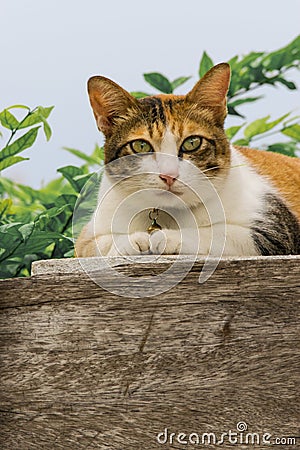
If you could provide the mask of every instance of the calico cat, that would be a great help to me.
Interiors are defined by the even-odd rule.
[[[168,95],[157,95],[137,100],[113,81],[101,76],[92,77],[88,83],[89,96],[98,127],[105,134],[105,167],[98,198],[99,204],[91,220],[83,229],[76,243],[76,257],[99,256],[134,255],[143,253],[186,254],[222,254],[226,256],[235,256],[300,254],[300,160],[274,153],[232,146],[229,142],[224,131],[224,121],[227,113],[226,96],[230,81],[230,68],[227,63],[221,63],[212,68],[186,96]],[[158,210],[157,221],[161,227],[152,233],[147,232],[152,207]],[[195,238],[188,215],[192,215],[199,238]],[[214,239],[214,250],[210,247]]]

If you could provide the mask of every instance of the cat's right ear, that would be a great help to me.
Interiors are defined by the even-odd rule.
[[[99,130],[103,132],[108,137],[111,133],[113,127],[117,120],[124,120],[130,109],[137,109],[138,105],[137,100],[117,84],[108,78],[100,76],[94,76],[88,80],[88,92],[91,104]]]

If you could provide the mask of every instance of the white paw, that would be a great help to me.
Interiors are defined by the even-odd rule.
[[[181,242],[181,236],[180,231],[174,230],[166,230],[162,230],[156,231],[150,235],[150,247],[151,253],[156,254],[167,254],[171,255],[180,253],[182,243]]]
[[[150,254],[150,247],[149,234],[146,232],[136,232],[129,235],[118,235],[113,237],[113,243],[110,250],[106,256],[118,256],[131,255]]]

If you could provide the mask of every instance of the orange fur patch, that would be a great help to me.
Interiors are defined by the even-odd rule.
[[[262,175],[267,178],[270,182],[280,193],[283,199],[300,221],[300,159],[296,158],[292,158],[284,155],[271,152],[240,147],[235,147],[250,163],[260,175]]]

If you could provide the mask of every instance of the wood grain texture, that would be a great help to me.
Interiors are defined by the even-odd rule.
[[[235,445],[225,441],[223,445],[181,445],[174,436],[172,444],[158,444],[157,434],[168,428],[169,433],[215,433],[218,437],[229,430],[236,431],[236,424],[241,421],[248,423],[248,432],[269,433],[274,437],[300,436],[300,305],[299,258],[300,257],[222,260],[213,276],[201,286],[197,281],[202,264],[198,261],[185,279],[169,291],[152,298],[118,297],[100,288],[84,273],[44,274],[22,279],[4,280],[0,282],[1,391],[0,396],[1,422],[0,445],[1,450],[71,449],[150,450],[154,449],[231,448],[270,448],[270,445]],[[138,263],[129,266],[123,265],[119,270],[133,277],[159,272],[170,264]],[[276,445],[281,449],[296,449],[297,445]],[[108,275],[102,270],[101,278]]]

